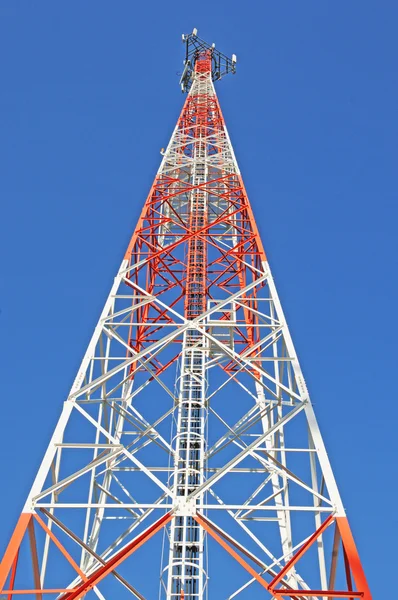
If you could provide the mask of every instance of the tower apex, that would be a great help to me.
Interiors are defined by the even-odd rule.
[[[200,53],[204,51],[210,51],[212,58],[212,80],[215,81],[219,80],[224,76],[229,73],[235,74],[237,58],[235,54],[232,54],[231,59],[215,48],[215,43],[210,44],[198,37],[196,28],[189,34],[182,34],[182,41],[186,47],[186,53],[184,61],[184,69],[179,83],[181,87],[182,92],[188,92],[191,86],[195,64]]]

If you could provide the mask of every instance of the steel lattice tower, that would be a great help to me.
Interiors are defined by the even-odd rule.
[[[228,58],[193,33],[182,37],[187,47],[181,86],[187,97],[135,230],[20,517],[0,565],[0,590],[9,600],[18,594],[72,600],[88,595],[101,599],[129,596],[147,599],[132,555],[151,539],[163,548],[159,597],[167,600],[248,597],[305,599],[356,598],[372,599],[312,407],[311,402],[216,95],[214,81],[235,70],[236,57]],[[236,570],[221,574],[225,552],[238,562]],[[212,592],[209,576],[216,581],[219,572],[225,594]],[[147,565],[148,580],[159,573],[158,557]]]

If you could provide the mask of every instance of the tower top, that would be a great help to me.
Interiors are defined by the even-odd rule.
[[[184,61],[184,69],[180,80],[180,84],[182,92],[188,92],[192,82],[195,64],[201,52],[210,50],[212,59],[212,80],[216,81],[220,79],[225,75],[229,73],[235,74],[237,58],[235,54],[230,58],[225,55],[216,49],[214,44],[209,44],[197,36],[197,28],[194,28],[191,34],[182,34],[182,40],[186,47],[186,55]]]

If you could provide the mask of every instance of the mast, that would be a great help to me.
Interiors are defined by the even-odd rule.
[[[180,86],[187,94],[182,111],[101,314],[0,567],[0,591],[11,599],[14,593],[69,600],[95,595],[100,600],[123,593],[141,599],[154,597],[153,580],[156,576],[163,533],[160,597],[169,600],[202,600],[213,595],[210,576],[229,599],[257,595],[277,599],[372,598],[314,413],[310,397],[217,98],[214,82],[235,71],[236,57],[229,58],[198,37],[196,30],[183,36],[186,52]],[[151,539],[159,550],[140,569],[139,552]],[[236,560],[236,573],[223,570],[222,551]],[[210,540],[220,550],[208,558]]]

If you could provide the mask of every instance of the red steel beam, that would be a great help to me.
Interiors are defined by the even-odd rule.
[[[2,561],[0,564],[0,594],[4,586],[20,547],[21,543],[32,517],[32,513],[22,513],[20,516],[12,536],[6,550]]]
[[[292,558],[281,570],[278,574],[270,583],[270,587],[273,589],[281,580],[285,575],[293,566],[305,553],[309,548],[334,520],[334,515],[330,515],[323,523],[306,542],[302,545],[300,549]]]
[[[17,568],[19,555],[19,548],[14,559],[11,571],[10,580],[10,585],[9,583],[10,591],[14,589],[15,580]],[[12,600],[13,593],[9,593],[7,597],[7,600]]]
[[[299,597],[307,597],[332,598],[342,598],[351,600],[357,598],[363,598],[365,597],[363,592],[342,591],[330,590],[272,590],[272,594],[275,596],[285,596],[290,598],[294,596]]]
[[[245,568],[248,573],[257,580],[260,585],[268,591],[271,591],[269,585],[253,567],[246,561],[228,544],[224,540],[219,534],[215,532],[211,526],[197,514],[194,518],[207,532],[216,541],[240,564]]]
[[[84,595],[102,580],[120,564],[140,547],[149,539],[167,524],[174,517],[171,511],[164,515],[152,525],[128,544],[101,567],[88,577],[87,581],[81,583],[75,590],[70,593],[65,594],[60,597],[60,600],[76,600]]]
[[[355,584],[358,590],[363,590],[364,594],[363,596],[364,600],[371,600],[372,596],[365,575],[359,556],[350,528],[346,517],[336,517],[336,524],[339,530],[341,537],[343,546],[353,578],[354,578]]]

